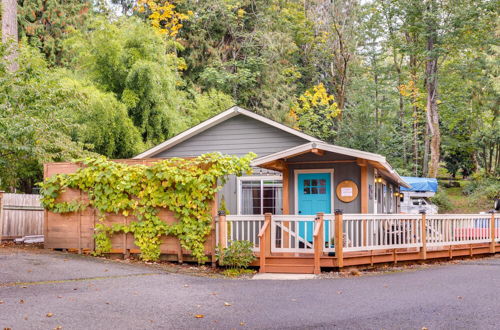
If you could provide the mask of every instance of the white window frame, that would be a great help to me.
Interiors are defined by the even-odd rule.
[[[242,215],[241,212],[241,208],[242,186],[242,182],[245,181],[260,181],[261,188],[261,192],[263,192],[263,181],[274,180],[281,181],[283,184],[283,177],[278,175],[260,175],[258,176],[247,176],[237,177],[237,192],[236,196],[237,200],[237,215]],[[263,208],[263,196],[261,196],[261,211]]]
[[[298,209],[298,175],[306,173],[330,173],[330,181],[331,187],[330,194],[331,212],[334,213],[334,193],[335,195],[334,186],[334,168],[328,168],[324,169],[298,169],[294,170],[294,213],[299,216]]]

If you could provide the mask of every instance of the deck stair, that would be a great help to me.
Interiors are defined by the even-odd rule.
[[[291,273],[310,274],[314,274],[314,260],[313,256],[305,256],[301,257],[293,256],[270,256],[265,259],[266,264],[265,269],[267,273]]]

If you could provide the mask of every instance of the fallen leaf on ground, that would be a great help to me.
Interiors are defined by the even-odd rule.
[[[189,287],[189,285],[188,284],[184,284],[184,287]]]
[[[342,294],[342,291],[337,291],[337,294],[340,294],[338,295]]]
[[[58,326],[53,329],[55,330],[61,330],[62,328],[62,326]]]
[[[20,304],[24,304],[24,300],[22,298],[19,302]]]
[[[47,313],[46,316],[48,317],[52,317],[53,315],[53,313]]]
[[[56,297],[58,298],[63,298],[63,297],[59,295],[59,296]]]
[[[463,299],[463,297],[461,296],[456,297],[459,299]]]
[[[1,300],[0,299],[0,304],[3,304],[5,302]]]
[[[204,315],[200,314],[196,314],[195,317],[196,318],[204,318]]]
[[[245,322],[240,322],[240,326],[244,326],[245,324]]]
[[[224,306],[230,306],[233,305],[227,302],[224,302]]]
[[[27,286],[21,286],[21,288],[27,288]]]

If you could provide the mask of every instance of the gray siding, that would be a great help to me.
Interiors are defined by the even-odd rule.
[[[339,183],[344,180],[353,180],[358,186],[359,191],[360,189],[360,175],[361,177],[360,167],[354,162],[350,163],[341,163],[319,164],[301,164],[289,165],[290,174],[290,195],[289,197],[290,213],[295,215],[295,175],[294,171],[298,169],[316,169],[320,168],[325,169],[334,169],[333,178],[334,176],[334,183],[332,191],[334,198],[334,203],[332,213],[333,213],[335,209],[340,209],[345,213],[361,213],[361,208],[360,195],[358,192],[358,197],[353,201],[349,203],[344,203],[337,198],[335,190]],[[293,161],[295,161],[294,157]]]
[[[308,141],[292,134],[283,131],[277,128],[254,119],[241,115],[237,115],[186,140],[156,155],[155,158],[178,157],[190,157],[199,155],[210,152],[220,152],[224,154],[243,156],[249,152],[254,152],[259,156],[263,156],[288,149],[309,142]]]

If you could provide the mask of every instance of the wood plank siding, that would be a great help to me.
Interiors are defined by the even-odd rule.
[[[210,152],[220,152],[225,154],[242,156],[251,151],[260,156],[271,154],[283,150],[302,144],[309,141],[272,126],[251,118],[241,115],[237,115],[190,138],[154,156],[156,158],[181,157],[191,157]]]

